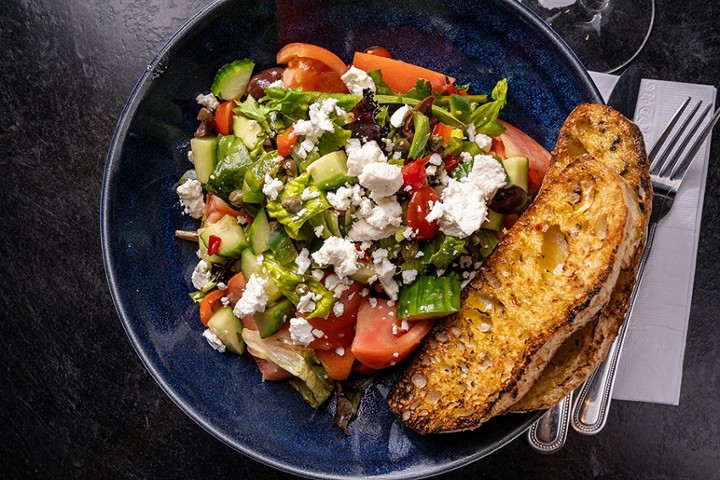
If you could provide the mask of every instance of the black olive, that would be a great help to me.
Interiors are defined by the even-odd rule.
[[[265,96],[265,87],[276,81],[281,79],[284,69],[280,67],[274,67],[272,68],[266,69],[259,72],[252,77],[249,82],[246,89],[247,93],[256,99],[259,99]]]
[[[518,185],[510,184],[499,188],[495,194],[489,206],[491,209],[501,214],[506,214],[517,213],[523,209],[527,204],[528,200],[528,196],[524,189]]]

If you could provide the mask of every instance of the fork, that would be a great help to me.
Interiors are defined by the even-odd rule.
[[[532,425],[527,434],[528,443],[537,452],[547,454],[555,453],[563,447],[567,436],[568,420],[572,410],[572,424],[574,429],[583,434],[590,435],[598,433],[605,426],[614,379],[614,375],[627,326],[627,320],[631,315],[634,301],[653,240],[657,224],[670,210],[677,190],[688,167],[720,116],[720,110],[716,111],[712,119],[702,131],[683,159],[682,154],[695,133],[706,117],[711,107],[707,107],[699,119],[691,129],[687,128],[702,102],[698,103],[667,145],[665,143],[690,102],[692,98],[688,98],[675,113],[648,156],[651,163],[651,176],[655,193],[646,246],[641,259],[637,275],[638,280],[631,295],[630,302],[631,307],[609,352],[606,359],[576,392],[576,401],[572,405],[573,391],[555,406],[551,407],[545,415]],[[678,148],[674,148],[682,138],[682,142]],[[657,158],[662,150],[663,156]],[[689,129],[690,133],[683,136]]]
[[[711,110],[712,105],[707,106],[698,119],[690,126],[703,101],[698,101],[666,146],[665,144],[692,98],[688,97],[674,115],[649,154],[650,172],[654,194],[648,228],[646,245],[638,267],[637,280],[630,298],[630,308],[614,342],[606,358],[577,391],[570,422],[577,432],[586,435],[594,435],[602,430],[606,421],[610,403],[618,361],[627,329],[628,321],[632,315],[635,300],[659,221],[665,217],[672,207],[674,199],[689,166],[720,117],[720,109],[714,112],[710,120],[702,130],[699,129]],[[694,136],[695,140],[689,150],[685,151]]]

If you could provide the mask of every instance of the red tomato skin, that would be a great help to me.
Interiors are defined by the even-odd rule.
[[[433,128],[432,135],[438,135],[443,137],[443,146],[447,145],[447,143],[453,131],[453,127],[449,125],[445,124],[441,122],[437,122]]]
[[[539,190],[546,172],[549,167],[551,159],[550,153],[541,145],[522,131],[505,121],[499,120],[507,130],[498,137],[498,141],[502,143],[502,147],[497,147],[502,151],[494,150],[502,158],[509,158],[515,156],[520,156],[527,157],[529,161],[528,186],[528,192],[532,195],[536,194]],[[493,150],[496,145],[494,141]]]
[[[404,190],[409,187],[409,191],[414,193],[424,186],[426,184],[427,176],[425,166],[429,160],[429,157],[425,157],[406,164],[402,167],[403,187]]]
[[[313,91],[331,93],[348,93],[348,89],[336,71],[332,69],[322,62],[316,59],[301,57],[297,57],[292,59],[288,62],[287,67],[283,73],[283,82],[287,87],[294,88],[301,88],[305,91]]]
[[[296,142],[298,137],[294,130],[292,126],[277,136],[276,139],[278,154],[281,156],[285,157],[291,154],[292,149]]]
[[[387,48],[380,46],[374,46],[365,50],[365,53],[382,57],[392,59],[393,57],[391,53]]]
[[[334,71],[339,76],[344,74],[348,69],[347,65],[336,55],[323,47],[307,43],[295,42],[286,45],[278,51],[276,58],[277,63],[282,64],[289,64],[294,58],[304,58],[311,59],[323,64],[328,68]]]
[[[426,218],[431,210],[431,203],[440,201],[440,197],[431,187],[426,185],[417,190],[412,196],[408,204],[407,211],[407,224],[412,229],[415,234],[414,239],[419,241],[432,239],[438,233],[439,225],[437,221],[429,222]]]
[[[396,305],[389,306],[388,300],[380,298],[373,300],[369,297],[364,299],[359,308],[355,339],[352,344],[351,350],[356,359],[365,366],[374,369],[383,369],[394,365],[406,358],[416,349],[432,327],[434,320],[424,320],[407,322],[408,328],[405,332],[402,327],[404,323],[396,318]]]
[[[233,110],[236,106],[234,101],[230,100],[221,103],[216,109],[214,115],[214,124],[216,132],[223,135],[229,135],[233,133],[233,120],[234,114]]]
[[[343,304],[343,311],[341,315],[337,315],[332,311],[326,319],[320,318],[310,318],[306,320],[316,329],[322,331],[324,335],[319,338],[315,338],[309,345],[312,349],[325,350],[334,349],[338,347],[347,347],[352,343],[355,333],[355,326],[358,310],[363,299],[360,293],[365,286],[357,282],[353,282],[341,295],[338,301]]]

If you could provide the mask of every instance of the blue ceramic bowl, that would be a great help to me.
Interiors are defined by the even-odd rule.
[[[208,91],[217,68],[237,58],[252,57],[261,68],[273,66],[276,51],[287,42],[302,41],[319,44],[349,61],[353,52],[378,44],[389,48],[396,57],[453,75],[461,83],[471,83],[475,92],[488,92],[501,77],[509,78],[509,103],[502,116],[551,148],[565,116],[580,102],[602,100],[585,70],[556,34],[515,0],[475,0],[444,2],[410,1],[317,1],[295,2],[282,0],[257,2],[225,1],[214,3],[194,17],[166,44],[137,84],[118,123],[107,160],[101,203],[102,243],[107,276],[119,317],[138,355],[161,387],[186,414],[223,442],[254,459],[295,474],[323,478],[421,478],[454,469],[493,452],[524,432],[537,415],[508,415],[495,419],[473,432],[440,436],[420,436],[396,423],[384,400],[394,376],[391,372],[368,390],[348,438],[332,425],[333,402],[315,412],[287,384],[263,383],[252,359],[214,353],[203,339],[196,306],[188,298],[190,274],[197,260],[193,246],[174,237],[175,228],[195,228],[193,221],[182,214],[173,186],[189,164],[186,158],[187,146],[196,125],[196,94]]]

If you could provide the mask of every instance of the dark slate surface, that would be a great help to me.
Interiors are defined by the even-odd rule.
[[[0,244],[1,311],[0,478],[290,478],[223,445],[182,414],[153,381],[133,351],[117,319],[104,276],[99,239],[99,198],[104,161],[112,132],[129,93],[150,60],[174,31],[203,5],[202,1],[134,0],[8,0],[0,17],[0,100],[3,112],[0,130],[0,169],[4,178],[0,199],[4,227]],[[553,456],[536,455],[521,438],[486,459],[437,478],[601,478],[605,479],[720,478],[720,346],[720,285],[718,281],[720,234],[720,135],[717,131],[712,145],[680,407],[616,402],[604,432],[592,438],[572,434],[564,450]],[[720,86],[720,37],[716,25],[720,12],[717,2],[659,0],[656,24],[648,45],[635,61],[646,77]]]

